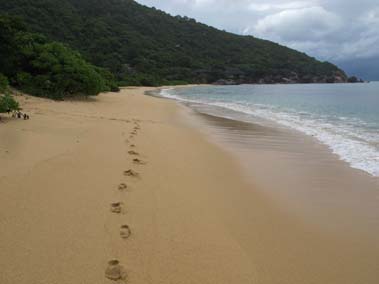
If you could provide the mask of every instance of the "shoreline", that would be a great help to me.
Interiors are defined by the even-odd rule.
[[[339,236],[344,231],[351,241],[357,240],[370,242],[374,245],[379,242],[378,236],[379,231],[372,228],[379,228],[377,197],[379,185],[379,178],[359,169],[354,168],[348,163],[344,161],[327,146],[314,138],[296,130],[279,125],[274,122],[261,124],[250,121],[237,120],[207,113],[197,107],[193,107],[185,102],[176,101],[193,112],[188,119],[193,127],[199,129],[212,142],[228,152],[241,167],[241,171],[248,180],[254,183],[255,189],[261,191],[279,206],[305,222],[335,236]]]
[[[376,261],[379,248],[344,237],[342,233],[338,237],[311,225],[281,206],[259,187],[259,182],[244,175],[237,159],[231,154],[213,143],[193,124],[190,110],[178,106],[176,102],[145,96],[144,92],[154,88],[125,88],[118,94],[102,94],[89,102],[56,102],[30,97],[23,108],[31,114],[31,121],[10,121],[0,125],[0,142],[0,189],[0,224],[5,232],[0,237],[2,253],[0,257],[1,272],[0,283],[16,283],[115,283],[105,278],[104,273],[109,260],[116,258],[126,269],[128,283],[326,283],[377,283]],[[132,234],[126,241],[120,238],[119,227],[126,224],[131,227]],[[111,213],[109,207],[112,202],[122,202],[122,214]],[[125,176],[124,171],[132,169],[140,174],[137,178]],[[122,192],[118,188],[122,182],[128,186]],[[144,164],[133,164],[133,159],[140,159]],[[138,152],[137,157],[128,151]]]
[[[379,184],[379,179],[363,171],[353,168],[347,163],[343,161],[325,145],[309,136],[291,129],[280,128],[240,121],[202,113],[195,110],[191,120],[197,120],[191,124],[203,130],[204,135],[208,136],[210,141],[231,154],[238,163],[247,179],[254,182],[258,189],[266,194],[273,200],[309,223],[313,220],[319,226],[330,229],[336,233],[343,231],[350,227],[350,232],[362,237],[362,229],[366,230],[368,235],[373,235],[373,223],[371,219],[379,214],[376,202]],[[280,184],[274,180],[281,180]],[[355,229],[360,226],[360,230]],[[342,223],[345,227],[341,228]]]
[[[347,117],[342,117],[338,118],[341,125],[330,123],[325,118],[319,117],[310,117],[302,118],[301,116],[310,113],[299,111],[273,111],[268,107],[258,104],[256,110],[248,105],[246,107],[242,104],[237,102],[236,104],[229,100],[222,98],[218,101],[213,97],[217,92],[211,92],[212,88],[193,88],[194,92],[183,90],[179,88],[164,88],[158,96],[175,100],[193,109],[198,112],[218,117],[254,124],[258,124],[266,127],[284,129],[289,132],[293,132],[310,137],[328,148],[332,155],[337,155],[340,161],[348,163],[351,168],[360,170],[379,180],[378,168],[375,156],[377,152],[375,145],[371,143],[370,134],[375,137],[376,133],[370,129],[364,128],[361,135],[356,122],[351,126],[347,121]],[[238,92],[242,89],[225,86],[220,86],[220,94],[227,92]],[[200,94],[210,93],[210,100],[202,99]],[[351,137],[345,134],[352,130]],[[300,92],[296,88],[293,92]],[[362,125],[367,122],[361,121]],[[301,124],[297,122],[303,120]],[[356,118],[350,118],[354,121]]]

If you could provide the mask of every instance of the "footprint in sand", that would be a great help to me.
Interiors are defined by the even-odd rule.
[[[121,183],[120,185],[119,183],[118,189],[121,191],[127,189],[127,185],[125,183]]]
[[[127,275],[124,268],[117,259],[113,259],[108,262],[108,265],[105,271],[105,277],[111,280],[116,281],[121,280],[125,280]]]
[[[146,162],[141,160],[137,158],[135,158],[134,160],[133,158],[133,163],[139,165],[145,165],[146,163]]]
[[[140,174],[136,172],[130,169],[131,170],[128,170],[124,171],[124,175],[127,176],[134,177],[138,177],[139,175]]]
[[[121,238],[125,239],[129,238],[131,234],[131,230],[129,226],[127,225],[122,225],[120,228],[120,234]]]
[[[130,155],[133,155],[138,156],[139,154],[139,153],[133,150],[132,150],[128,151],[129,156]]]
[[[135,144],[131,144],[130,146],[131,148],[135,148],[137,146]]]
[[[117,202],[115,203],[111,203],[111,205],[110,209],[112,213],[120,214],[122,211],[122,204],[121,202]]]

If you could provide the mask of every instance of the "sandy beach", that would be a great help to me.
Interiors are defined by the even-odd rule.
[[[271,195],[260,189],[260,183],[244,173],[237,157],[211,141],[191,120],[193,113],[176,102],[144,95],[150,88],[127,88],[118,93],[107,93],[86,101],[70,101],[60,102],[25,96],[17,97],[25,111],[32,117],[29,121],[5,119],[0,126],[0,284],[30,284],[115,283],[104,276],[110,260],[117,259],[124,268],[126,277],[116,283],[190,283],[333,284],[374,284],[379,282],[379,245],[375,242],[378,237],[359,239],[358,235],[346,236],[343,231],[338,234],[313,226],[271,198]],[[128,225],[132,234],[123,239],[119,230],[124,225]],[[118,210],[110,208],[116,203]]]

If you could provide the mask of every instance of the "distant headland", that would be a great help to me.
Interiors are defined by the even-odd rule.
[[[0,10],[7,15],[2,17],[2,30],[11,24],[13,33],[31,35],[21,37],[13,47],[8,38],[2,39],[2,54],[0,72],[7,76],[12,86],[33,94],[43,96],[54,96],[58,98],[80,94],[95,94],[105,90],[117,90],[117,86],[150,86],[188,84],[215,84],[332,83],[361,82],[355,77],[349,78],[343,70],[328,62],[321,62],[305,54],[270,41],[258,39],[252,36],[242,36],[215,29],[187,17],[173,16],[153,8],[149,8],[131,0],[125,1],[118,0],[106,2],[90,0],[41,0],[41,6],[32,1],[15,0],[0,2]],[[61,62],[62,57],[73,66],[71,71],[54,65],[54,61]],[[22,51],[27,50],[21,46],[32,46],[35,55],[16,53],[18,47]],[[45,66],[41,63],[33,66],[27,62],[35,57],[42,62],[47,58],[50,63]],[[60,80],[68,77],[73,84],[66,84],[67,80]],[[50,55],[44,59],[46,52]]]

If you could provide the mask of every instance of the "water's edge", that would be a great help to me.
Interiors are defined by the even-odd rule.
[[[150,95],[171,99],[181,102],[201,113],[203,113],[230,119],[236,119],[242,121],[261,124],[273,124],[277,126],[295,130],[303,134],[313,137],[326,146],[343,161],[347,162],[352,168],[361,170],[366,172],[373,176],[379,177],[379,155],[375,147],[357,139],[348,139],[346,134],[349,129],[343,129],[344,132],[329,131],[331,127],[327,122],[321,122],[317,120],[313,120],[307,119],[286,113],[273,112],[269,110],[254,109],[253,111],[248,107],[244,107],[238,104],[217,102],[209,102],[205,103],[197,100],[192,100],[187,98],[183,98],[175,94],[175,88],[167,88],[150,93]],[[376,139],[376,136],[371,139]]]

